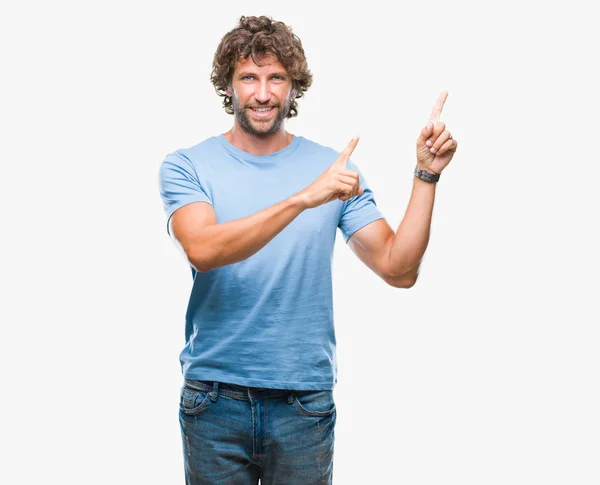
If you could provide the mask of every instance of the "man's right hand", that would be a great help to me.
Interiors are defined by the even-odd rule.
[[[359,141],[359,137],[354,137],[330,167],[324,172],[311,184],[300,192],[294,196],[302,205],[306,209],[314,208],[336,199],[345,201],[355,196],[363,194],[363,189],[360,187],[359,172],[347,169],[346,164]]]

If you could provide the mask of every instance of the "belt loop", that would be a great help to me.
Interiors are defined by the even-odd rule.
[[[294,399],[294,395],[293,393],[289,393],[287,397],[287,400],[288,404],[292,404]]]
[[[210,397],[212,402],[216,402],[218,397],[218,383],[219,382],[215,381],[213,383],[213,389],[211,393],[210,392]]]

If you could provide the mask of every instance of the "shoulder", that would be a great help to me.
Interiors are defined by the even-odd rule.
[[[339,152],[331,147],[301,136],[297,136],[300,140],[300,144],[303,150],[312,152],[321,153],[328,155],[334,155],[338,156]]]
[[[218,135],[208,138],[190,147],[178,149],[175,153],[181,157],[189,159],[191,161],[200,159],[204,158],[205,155],[214,153],[220,146],[219,138]]]
[[[299,155],[309,158],[320,166],[328,166],[335,161],[340,154],[340,151],[329,146],[300,136],[300,146]]]
[[[312,155],[322,155],[323,159],[329,160],[331,164],[340,155],[342,150],[339,150],[332,147],[303,137],[298,137],[301,138],[302,143],[301,143],[304,148],[304,154],[310,153]],[[354,170],[358,170],[358,166],[353,162],[352,158],[350,158],[347,163],[347,168]],[[344,146],[342,149],[346,147]]]
[[[210,160],[215,151],[219,146],[218,136],[212,136],[192,146],[177,149],[167,154],[164,158],[163,163],[182,165],[197,166],[200,161],[205,160]]]

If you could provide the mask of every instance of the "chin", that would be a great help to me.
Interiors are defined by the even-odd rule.
[[[270,121],[262,121],[254,120],[251,114],[246,110],[238,115],[238,120],[241,126],[249,133],[256,136],[269,136],[278,132],[282,128],[283,122],[280,118],[279,108],[277,108],[278,111]]]
[[[277,131],[279,131],[275,128],[274,124],[270,124],[269,126],[252,126],[253,130],[256,134],[260,134],[265,135],[273,133]]]
[[[271,122],[265,123],[251,121],[249,124],[252,132],[257,135],[262,135],[264,136],[273,134],[279,131],[281,127],[281,123],[277,123],[277,120],[272,120]]]

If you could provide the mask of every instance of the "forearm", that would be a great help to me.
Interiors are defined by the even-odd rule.
[[[202,229],[190,252],[190,262],[200,271],[206,271],[244,260],[256,253],[270,241],[304,210],[304,207],[298,199],[293,196],[254,214],[243,218],[208,226]]]
[[[389,263],[390,273],[395,277],[401,277],[405,279],[415,281],[417,277],[419,266],[428,244],[430,235],[430,229],[435,196],[436,184],[424,181],[415,177],[411,197],[404,217],[389,246]]]

